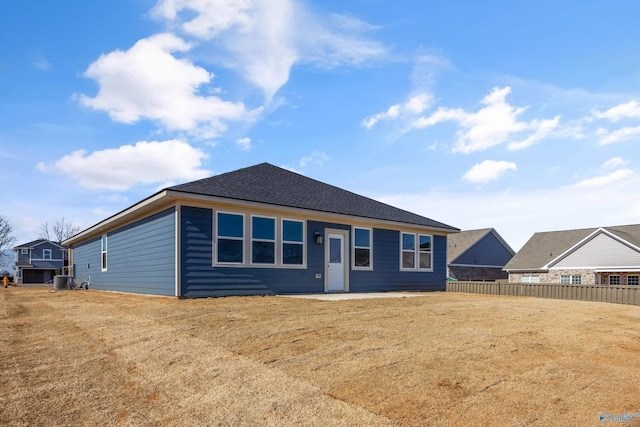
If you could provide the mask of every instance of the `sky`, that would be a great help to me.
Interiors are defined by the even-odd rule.
[[[84,229],[166,187],[266,162],[462,229],[493,228],[517,251],[535,232],[640,223],[640,2],[633,0],[493,1],[321,0],[0,0],[0,214],[11,222],[19,244],[38,238],[41,224],[62,218]]]

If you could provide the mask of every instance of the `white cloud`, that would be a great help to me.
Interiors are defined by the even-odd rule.
[[[619,169],[607,175],[599,176],[583,180],[573,185],[572,188],[580,189],[591,188],[603,188],[614,183],[622,181],[628,178],[635,173],[630,169]]]
[[[603,112],[596,110],[593,111],[593,115],[597,118],[603,119],[607,119],[613,122],[616,122],[624,118],[640,118],[640,104],[637,100],[632,100],[627,103],[618,105],[607,110]]]
[[[628,162],[628,161],[620,157],[615,157],[603,163],[603,167],[607,169],[611,168],[615,168],[619,166],[623,166],[629,163]]]
[[[327,156],[324,152],[316,150],[312,151],[311,155],[303,157],[299,162],[299,166],[303,168],[312,163],[314,163],[322,167],[326,161],[330,160],[329,156]]]
[[[93,190],[103,190],[124,191],[138,184],[148,185],[167,182],[172,180],[185,181],[200,179],[209,176],[210,172],[202,168],[202,161],[208,157],[206,153],[191,146],[187,143],[179,140],[160,141],[141,141],[133,145],[124,145],[114,149],[106,149],[89,153],[85,150],[78,150],[64,156],[51,164],[39,163],[37,166],[40,171],[63,174],[75,180],[79,186]]]
[[[456,141],[452,151],[466,154],[477,151],[481,151],[506,142],[517,136],[526,136],[522,141],[509,143],[508,149],[515,150],[525,148],[545,137],[558,126],[560,117],[542,120],[535,119],[529,122],[518,121],[518,117],[529,107],[515,107],[506,102],[506,97],[511,91],[511,87],[495,88],[480,102],[485,106],[476,112],[467,112],[460,108],[452,109],[440,107],[434,113],[427,117],[421,117],[413,122],[413,127],[417,129],[424,128],[447,121],[457,122],[460,128],[456,134]]]
[[[215,96],[200,96],[197,91],[209,83],[214,76],[203,68],[196,66],[188,60],[175,58],[171,53],[187,51],[192,47],[180,38],[168,33],[162,33],[139,41],[127,51],[116,51],[103,55],[89,66],[83,76],[96,80],[99,85],[99,92],[94,98],[81,94],[78,98],[81,104],[94,109],[107,111],[112,120],[125,123],[133,123],[143,118],[156,121],[169,130],[188,131],[193,134],[205,138],[216,137],[227,129],[226,122],[237,120],[253,120],[260,110],[248,111],[241,102],[227,102]]]
[[[291,68],[296,64],[309,63],[322,67],[357,66],[385,56],[389,49],[364,35],[375,28],[354,18],[339,15],[321,16],[304,7],[302,3],[291,0],[160,0],[152,10],[152,17],[165,20],[186,34],[203,41],[216,40],[206,46],[213,46],[216,50],[216,62],[239,71],[245,79],[261,89],[268,100],[288,81]]]
[[[596,134],[600,136],[599,144],[604,145],[634,139],[640,139],[640,125],[635,127],[625,127],[608,133],[605,129],[599,128]]]
[[[36,52],[31,54],[29,58],[31,62],[32,65],[36,68],[43,71],[47,71],[51,69],[51,65],[47,59],[40,53]]]
[[[512,162],[502,161],[487,160],[475,165],[465,173],[462,179],[473,184],[485,184],[498,179],[507,172],[517,170],[517,165]]]
[[[236,141],[236,145],[237,145],[244,151],[250,151],[252,147],[251,144],[251,138],[247,137],[244,137],[237,140]]]
[[[420,93],[412,96],[402,104],[394,104],[385,111],[368,117],[362,121],[362,125],[368,129],[372,128],[377,122],[384,120],[393,120],[400,117],[413,116],[420,114],[432,105],[433,101],[433,96],[427,93]]]

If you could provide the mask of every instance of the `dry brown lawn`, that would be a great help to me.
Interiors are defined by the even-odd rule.
[[[551,425],[600,426],[599,413],[640,413],[640,307],[589,302],[431,292],[414,298],[323,301],[277,297],[239,297],[215,299],[182,300],[92,291],[54,291],[43,288],[0,288],[0,425],[20,426],[53,425],[368,425],[494,425],[498,426]],[[640,416],[630,424],[608,423],[612,425],[640,425]]]

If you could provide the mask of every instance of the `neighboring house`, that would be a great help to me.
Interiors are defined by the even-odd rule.
[[[537,283],[635,285],[639,285],[640,273],[640,225],[606,227],[548,232],[535,233],[530,239],[504,268],[509,274],[509,282]]]
[[[68,258],[67,249],[62,245],[48,240],[40,239],[12,248],[15,253],[14,280],[18,283],[45,283],[51,281],[55,275],[67,274]]]
[[[74,274],[78,281],[90,276],[91,288],[98,289],[188,297],[338,292],[394,291],[405,290],[444,290],[446,281],[446,234],[458,232],[456,228],[382,203],[269,164],[263,164],[164,189],[65,241],[70,248]]]
[[[448,235],[447,261],[448,271],[448,277],[458,280],[492,280],[507,279],[508,274],[502,270],[509,260],[514,256],[515,252],[493,228],[474,230],[464,230],[457,234]]]

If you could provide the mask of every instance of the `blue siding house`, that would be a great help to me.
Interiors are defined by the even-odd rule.
[[[495,229],[491,228],[472,230],[464,230],[457,234],[451,235],[448,240],[447,260],[449,277],[458,280],[492,280],[508,279],[508,274],[502,269],[514,256],[515,252],[500,235]]]
[[[91,287],[97,289],[183,297],[202,297],[340,292],[396,291],[403,290],[426,291],[445,290],[447,235],[460,231],[453,227],[344,190],[263,162],[258,165],[200,180],[167,188],[66,240],[64,244],[69,246],[73,274],[78,282],[90,279]]]
[[[53,280],[54,275],[66,274],[68,263],[67,250],[63,245],[44,239],[39,239],[34,241],[16,246],[13,249],[15,256],[14,274],[16,282],[20,284],[25,283],[45,283]]]

